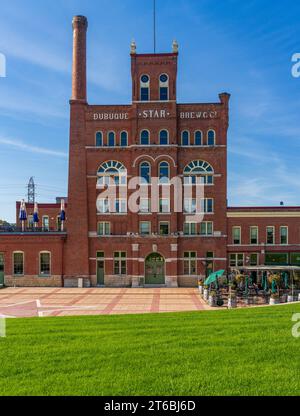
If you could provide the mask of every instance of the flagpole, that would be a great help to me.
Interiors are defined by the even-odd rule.
[[[153,30],[154,40],[153,38],[154,42],[154,55],[156,52],[156,0],[153,0]]]

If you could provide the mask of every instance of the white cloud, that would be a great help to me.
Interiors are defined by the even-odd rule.
[[[66,158],[69,156],[66,152],[58,151],[41,147],[31,145],[21,141],[13,139],[0,137],[0,144],[7,146],[11,148],[16,148],[25,151],[33,153],[43,154],[45,155],[57,157]]]

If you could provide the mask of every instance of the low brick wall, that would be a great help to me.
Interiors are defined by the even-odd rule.
[[[62,287],[62,280],[61,276],[41,277],[37,275],[32,275],[34,276],[25,276],[19,277],[9,276],[5,276],[5,285],[8,287]]]
[[[178,287],[197,287],[198,283],[198,276],[178,276]]]

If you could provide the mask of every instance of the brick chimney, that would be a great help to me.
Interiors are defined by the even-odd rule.
[[[86,77],[86,38],[88,23],[87,18],[83,16],[75,16],[73,19],[73,60],[72,83],[72,100],[81,100],[86,102],[87,98]]]

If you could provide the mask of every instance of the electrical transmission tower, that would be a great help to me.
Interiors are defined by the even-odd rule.
[[[28,184],[28,203],[30,203],[34,204],[35,202],[35,185],[33,177],[31,177]]]

